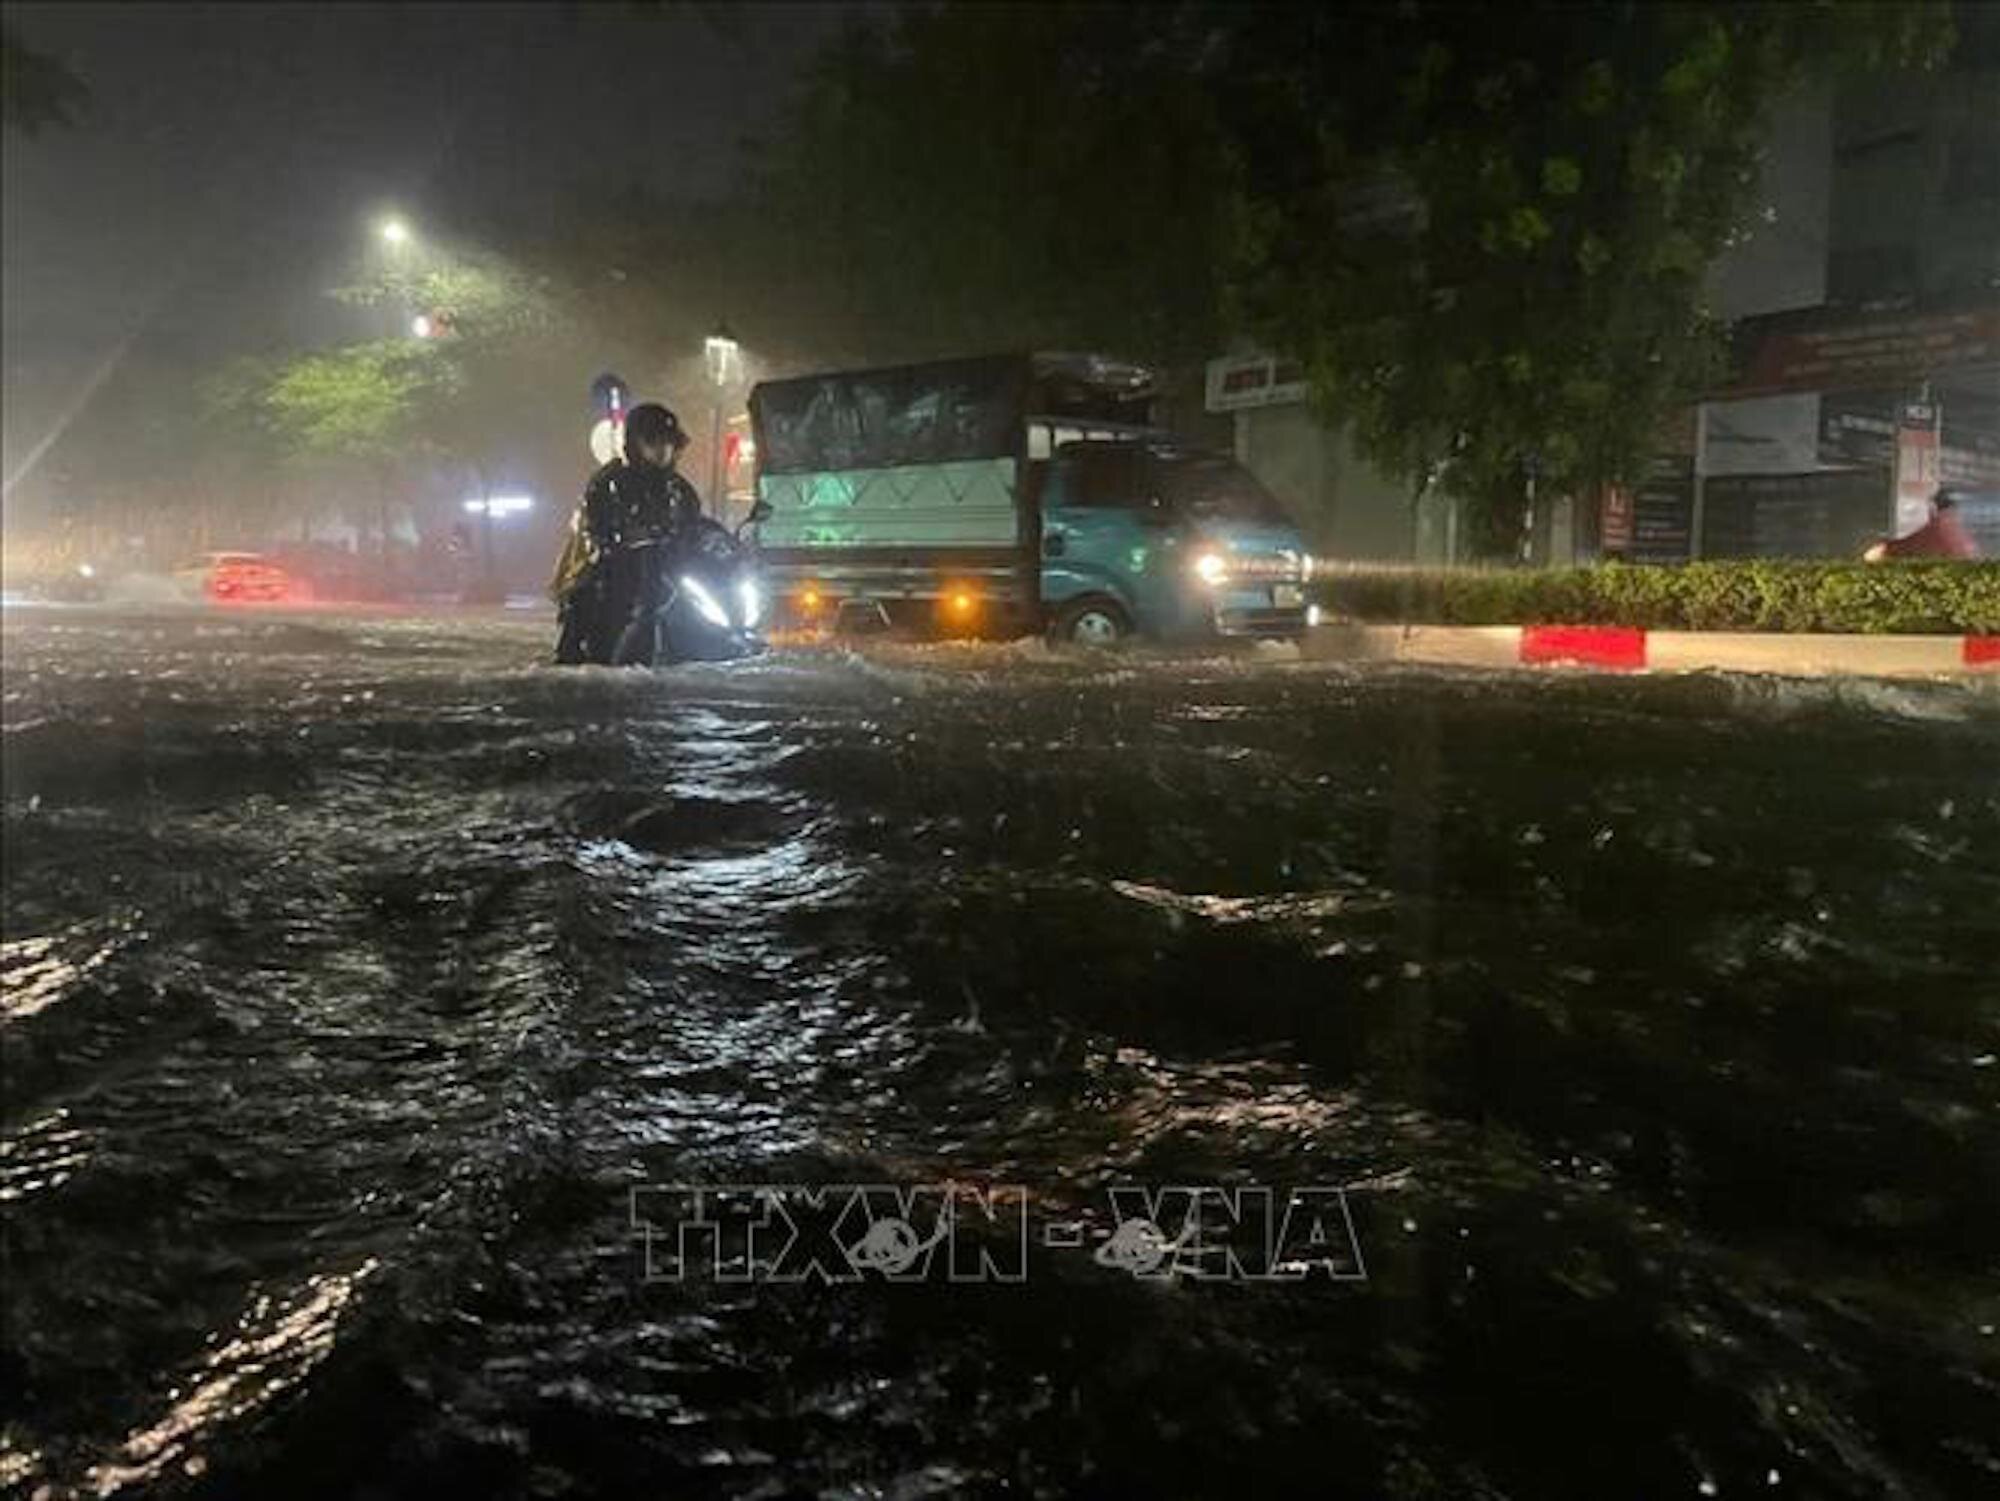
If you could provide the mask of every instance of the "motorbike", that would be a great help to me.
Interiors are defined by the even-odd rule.
[[[703,516],[678,546],[654,548],[656,566],[666,571],[653,595],[662,602],[649,620],[634,620],[627,630],[642,633],[619,653],[622,659],[656,666],[689,661],[731,661],[761,654],[767,647],[760,629],[768,602],[753,529],[772,513],[768,504],[760,501],[734,530]]]

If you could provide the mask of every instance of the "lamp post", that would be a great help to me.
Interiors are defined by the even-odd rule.
[[[415,289],[413,284],[411,259],[413,252],[419,249],[415,233],[408,221],[399,215],[392,214],[375,222],[375,235],[385,252],[385,284],[389,294],[386,309],[392,319],[418,339],[427,338],[430,333],[416,326]]]
[[[704,341],[704,354],[712,391],[712,419],[709,490],[711,507],[720,515],[724,512],[726,497],[723,492],[724,474],[722,451],[723,402],[725,386],[740,375],[740,346],[726,326],[722,325]]]

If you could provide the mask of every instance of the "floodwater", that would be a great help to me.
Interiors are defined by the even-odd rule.
[[[1490,674],[1233,658],[1059,657],[1034,646],[822,649],[657,674],[545,668],[536,620],[9,610],[5,644],[4,1353],[0,1488],[31,1494],[321,1497],[1155,1495],[1948,1497],[2000,1491],[2000,700],[1990,685]],[[663,1185],[965,1184],[1021,1209],[1021,1278],[731,1277],[723,1253],[650,1278],[633,1193]],[[1343,1189],[1352,1248],[1281,1277],[1116,1263],[1113,1187]]]

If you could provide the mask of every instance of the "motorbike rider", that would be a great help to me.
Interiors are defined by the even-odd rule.
[[[557,649],[558,662],[650,663],[654,620],[661,603],[661,580],[671,577],[670,556],[700,516],[700,498],[691,483],[675,467],[689,439],[674,413],[657,403],[636,406],[625,416],[624,455],[602,466],[587,483],[570,540],[559,563],[555,587],[562,597],[562,627]]]
[[[1958,516],[1958,496],[1948,488],[1939,488],[1932,497],[1929,518],[1923,526],[1905,536],[1878,540],[1863,553],[1864,560],[1870,562],[1901,558],[1929,558],[1973,559],[1979,557],[1979,547]]]

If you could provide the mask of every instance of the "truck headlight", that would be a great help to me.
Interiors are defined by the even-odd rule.
[[[684,576],[681,580],[681,586],[701,616],[710,623],[719,627],[727,628],[730,624],[727,614],[711,593],[696,579]]]
[[[1221,554],[1212,551],[1199,554],[1193,564],[1194,571],[1203,582],[1212,586],[1221,583],[1227,573],[1227,564]]]

